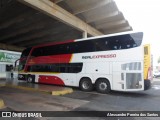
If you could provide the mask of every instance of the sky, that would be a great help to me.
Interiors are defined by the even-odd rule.
[[[151,52],[153,55],[153,64],[156,65],[158,60],[157,60],[160,55],[160,0],[114,0],[116,3],[118,7],[118,8],[123,14],[125,18],[126,19],[127,19],[129,23],[132,27],[134,32],[135,31],[140,31],[144,32],[144,39],[143,44],[150,44],[151,46]]]

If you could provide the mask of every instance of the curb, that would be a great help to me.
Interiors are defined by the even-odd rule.
[[[4,84],[0,84],[0,87],[4,87],[6,85]]]
[[[1,98],[0,101],[0,109],[6,108],[5,107],[5,105],[3,100]]]
[[[20,89],[25,90],[39,92],[41,92],[49,94],[56,96],[68,94],[73,92],[73,89],[72,88],[68,88],[63,90],[53,91],[42,90],[34,88],[28,87],[19,86],[13,85],[3,85],[1,86],[6,86],[7,87]]]
[[[42,91],[40,90],[28,87],[19,86],[13,85],[4,85],[4,86],[12,88],[16,88],[24,90],[35,91]]]
[[[73,88],[72,90],[71,88],[66,90],[60,91],[51,91],[53,92],[50,94],[54,95],[58,95],[56,96],[61,95],[63,95],[68,94],[73,92]]]

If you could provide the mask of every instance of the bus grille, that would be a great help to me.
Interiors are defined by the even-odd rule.
[[[142,63],[140,62],[129,62],[131,63],[126,63],[121,65],[121,69],[125,71],[124,74],[122,71],[121,75],[121,79],[123,82],[125,78],[126,80],[126,89],[137,89],[142,88],[142,84],[141,86],[140,82],[142,79],[142,74],[140,70],[142,70],[142,65],[141,67]],[[124,86],[122,86],[122,89],[124,89]]]
[[[132,89],[141,88],[143,87],[139,84],[139,80],[140,82],[142,78],[141,73],[126,73],[126,88],[128,89]]]
[[[126,69],[131,70],[141,70],[142,69],[141,66],[141,62],[132,62],[130,63],[122,64],[121,67],[122,70],[128,70]]]

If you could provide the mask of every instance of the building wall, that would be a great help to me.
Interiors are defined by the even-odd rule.
[[[11,71],[6,68],[9,67],[12,65],[13,67],[15,65],[15,61],[20,58],[21,53],[20,52],[16,52],[10,51],[0,50],[0,78],[10,78],[11,77],[10,74],[11,76]],[[14,70],[13,72],[15,72]]]

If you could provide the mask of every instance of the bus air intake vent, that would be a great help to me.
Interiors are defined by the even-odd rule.
[[[141,62],[132,62],[130,63],[122,64],[121,67],[122,70],[141,70]]]

